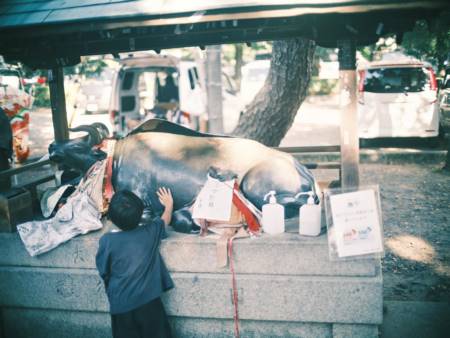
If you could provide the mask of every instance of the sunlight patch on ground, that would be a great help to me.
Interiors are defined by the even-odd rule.
[[[415,261],[426,263],[431,263],[435,255],[435,251],[433,247],[426,241],[419,237],[410,235],[402,235],[400,236],[396,236],[392,238],[387,239],[386,244],[392,251],[395,254],[402,258]]]
[[[450,278],[450,266],[446,265],[445,263],[437,262],[435,265],[434,270],[439,274],[447,277]]]

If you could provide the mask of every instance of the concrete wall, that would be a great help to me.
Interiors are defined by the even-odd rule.
[[[326,235],[315,238],[305,238],[293,233],[286,233],[282,235],[235,240],[234,251],[239,299],[241,337],[378,337],[377,327],[382,321],[382,282],[380,262],[376,260],[360,260],[345,262],[329,262]],[[34,258],[28,256],[17,234],[0,233],[0,304],[4,338],[34,337],[61,338],[111,337],[110,322],[107,301],[102,283],[96,272],[94,260],[99,238],[106,229],[99,232],[79,237],[44,255]],[[231,278],[228,268],[217,268],[215,239],[209,236],[205,238],[171,233],[168,239],[164,241],[161,251],[174,280],[176,287],[165,295],[163,299],[175,333],[180,337],[230,337],[234,336],[233,309],[231,298]]]

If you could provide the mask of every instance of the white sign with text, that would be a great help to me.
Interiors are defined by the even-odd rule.
[[[383,252],[383,248],[380,218],[378,208],[376,191],[371,189],[359,191],[339,194],[330,196],[330,203],[338,257],[345,257],[369,254]]]
[[[234,180],[222,182],[208,176],[207,182],[205,184],[198,195],[194,204],[192,218],[197,219],[204,219],[220,221],[229,221],[231,216],[231,212]]]

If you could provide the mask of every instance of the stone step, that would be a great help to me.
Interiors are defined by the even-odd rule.
[[[242,319],[255,320],[339,323],[381,324],[382,319],[382,282],[381,275],[373,277],[285,276],[244,274],[236,276],[239,295],[239,314]],[[85,311],[108,311],[107,302],[102,283],[95,270],[85,269],[70,269],[11,267],[0,267],[0,306]],[[165,294],[164,300],[168,314],[174,316],[225,319],[230,319],[233,315],[233,306],[231,300],[231,277],[227,274],[172,273],[176,288]]]
[[[16,308],[3,308],[4,338],[59,338],[63,337],[78,338],[94,337],[99,338],[112,338],[109,313],[78,312],[54,310],[28,309]],[[332,338],[342,338],[346,337],[359,338],[378,337],[377,327],[373,325],[364,325],[358,324],[352,325],[342,324],[308,323],[291,322],[240,320],[239,325],[239,331],[242,338],[274,337]],[[192,338],[234,338],[234,320],[224,320],[200,318],[169,317],[172,328],[172,332],[175,337]]]
[[[92,337],[99,338],[112,338],[110,315],[106,313],[85,312],[42,309],[10,308],[6,307],[2,309],[4,338],[69,338],[88,338]]]
[[[312,238],[300,236],[295,233],[285,233],[280,235],[272,236],[264,234],[259,237],[234,240],[233,247],[236,273],[287,275],[347,276],[376,276],[380,270],[380,261],[371,259],[331,262],[328,258],[327,234]],[[36,257],[30,257],[22,244],[18,234],[10,234],[0,233],[0,266],[23,266],[73,268],[95,268],[95,257],[100,236],[112,227],[108,222],[103,230],[75,238],[55,249],[49,252]],[[229,273],[229,268],[221,268],[217,267],[216,243],[217,237],[210,235],[205,237],[169,232],[169,237],[161,244],[161,252],[170,272]]]

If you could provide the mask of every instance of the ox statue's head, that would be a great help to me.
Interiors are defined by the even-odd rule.
[[[84,174],[96,162],[105,158],[106,158],[106,153],[98,149],[95,149],[94,146],[100,144],[104,138],[108,136],[109,132],[107,127],[101,123],[95,123],[91,125],[83,125],[68,130],[75,132],[86,132],[87,135],[73,139],[57,142],[55,141],[49,145],[49,156],[52,161],[62,164],[67,167],[74,169]]]

